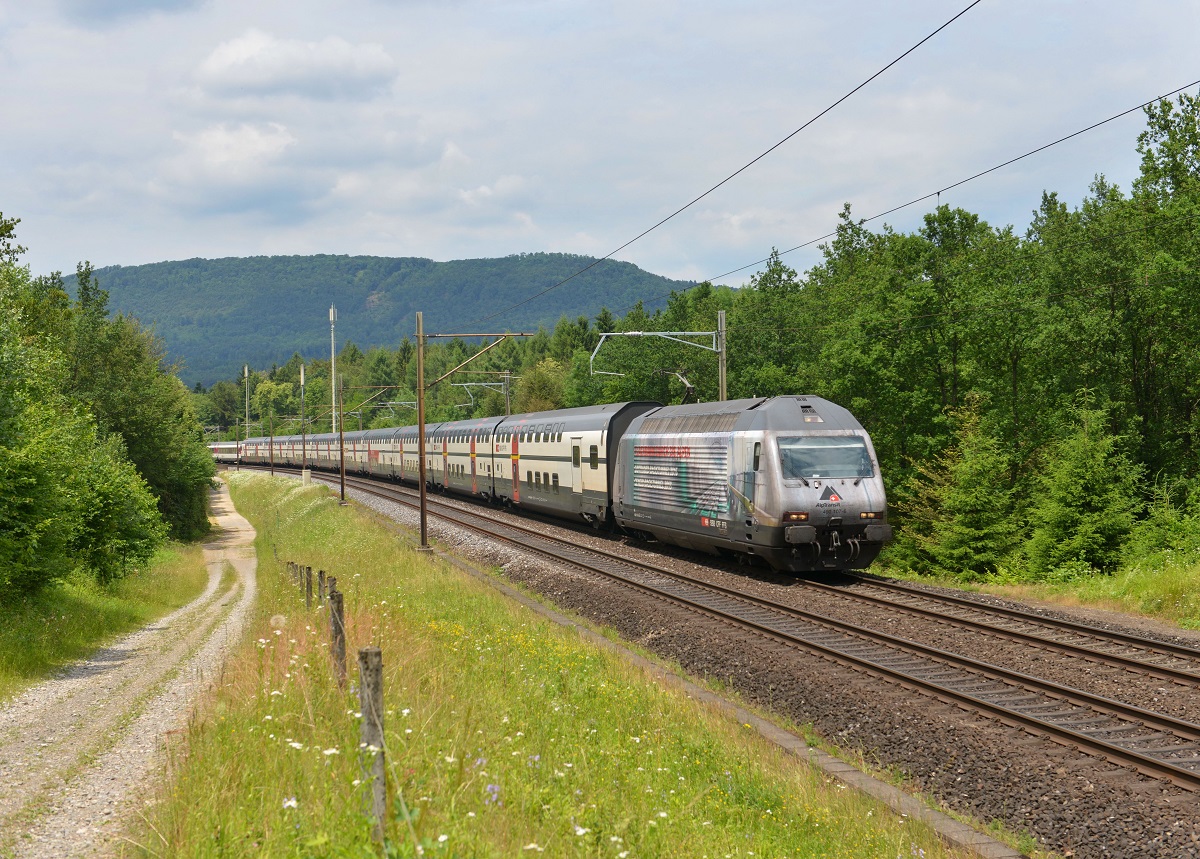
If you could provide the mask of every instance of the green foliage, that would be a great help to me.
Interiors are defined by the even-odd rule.
[[[1200,562],[1200,496],[1194,483],[1179,481],[1172,485],[1161,479],[1155,485],[1143,517],[1135,523],[1125,548],[1126,557],[1133,563],[1155,560],[1162,562],[1182,558]]]
[[[80,527],[73,541],[74,553],[93,573],[99,582],[106,583],[124,576],[131,567],[141,566],[149,560],[166,537],[166,527],[158,513],[154,496],[125,454],[124,446],[119,437],[111,436],[90,448],[91,455],[78,479],[85,493],[81,507]]]
[[[1014,525],[1010,464],[997,439],[982,430],[977,398],[955,414],[957,428],[953,445],[931,461],[918,466],[897,503],[905,525],[893,554],[904,559],[909,569],[961,578],[973,578],[997,571],[1017,545],[1018,534]]]
[[[542,411],[560,408],[564,405],[564,389],[565,369],[555,358],[545,358],[524,374],[517,386],[515,401],[515,411],[520,412]]]
[[[1046,578],[1065,565],[1082,565],[1101,572],[1113,571],[1120,559],[1122,545],[1132,528],[1141,504],[1142,467],[1130,460],[1119,447],[1120,440],[1108,431],[1106,409],[1088,408],[1086,404],[1072,409],[1074,425],[1050,450],[1041,471],[1036,496],[1031,500],[1030,513],[1033,531],[1025,550],[1031,571],[1037,576]]]
[[[0,211],[0,264],[6,263],[14,266],[26,249],[15,242],[15,229],[21,219],[11,218],[6,219]]]
[[[78,571],[106,584],[146,562],[165,538],[164,517],[174,533],[188,538],[207,531],[206,494],[214,469],[192,410],[193,394],[163,368],[161,343],[130,318],[108,319],[107,298],[86,262],[77,271],[79,301],[71,306],[58,275],[32,279],[27,268],[16,265],[11,221],[4,221],[0,233],[0,492],[0,589],[21,594],[38,592]]]
[[[1148,127],[1138,138],[1137,152],[1142,156],[1141,174],[1135,186],[1136,190],[1154,196],[1163,201],[1188,193],[1194,194],[1200,181],[1200,97],[1184,94],[1180,96],[1178,104],[1165,100],[1147,107]]]

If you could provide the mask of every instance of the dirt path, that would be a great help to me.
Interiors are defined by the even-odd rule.
[[[224,484],[209,499],[219,530],[203,549],[209,575],[208,587],[198,599],[76,664],[56,678],[32,688],[0,710],[0,857],[111,856],[120,844],[121,824],[137,813],[147,780],[151,778],[166,734],[183,726],[193,701],[220,668],[224,655],[237,639],[256,590],[255,532],[248,522],[235,512]]]

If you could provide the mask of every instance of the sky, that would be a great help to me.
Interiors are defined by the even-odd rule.
[[[330,253],[461,259],[544,251],[603,256],[624,244],[792,133],[963,9],[970,0],[814,2],[803,0],[687,0],[482,2],[478,0],[38,0],[0,0],[0,213],[23,220],[16,232],[33,273],[72,272],[80,259],[101,267],[203,257]],[[985,0],[884,74],[693,207],[615,255],[650,271],[679,279],[708,280],[832,231],[846,202],[857,217],[871,217],[1200,78],[1200,2]],[[994,226],[1025,228],[1045,189],[1077,207],[1097,173],[1127,190],[1137,171],[1136,139],[1145,122],[1140,112],[942,195],[941,202],[973,211]],[[917,230],[932,200],[885,218],[897,230]],[[821,259],[815,247],[784,256],[800,271]],[[754,266],[720,281],[744,284]]]

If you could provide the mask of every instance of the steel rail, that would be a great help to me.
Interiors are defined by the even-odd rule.
[[[922,599],[956,605],[976,612],[987,613],[1010,618],[1021,622],[1067,630],[1080,635],[1103,639],[1165,655],[1189,660],[1200,664],[1200,649],[1183,645],[1146,639],[1135,635],[1104,629],[1075,621],[1043,617],[1007,607],[983,604],[968,598],[928,592],[904,583],[861,574],[848,572],[847,576],[862,584],[911,596]]]
[[[851,602],[867,603],[895,611],[933,619],[940,622],[1087,659],[1126,670],[1152,675],[1181,685],[1200,686],[1200,651],[1191,651],[1195,667],[1189,670],[1158,664],[1141,657],[1114,653],[982,621],[855,591],[847,591],[834,585],[806,580],[803,587]],[[1086,637],[1103,645],[1110,643],[1176,659],[1186,658],[1178,653],[1166,653],[1157,648],[1159,643],[1120,633],[1107,634],[1105,630],[1067,621],[1062,623],[1053,618],[1040,618],[1009,609],[993,613],[987,605],[903,587],[900,593],[935,604],[940,603],[981,614],[1006,617],[1020,623],[1052,632],[1063,630],[1073,635]],[[876,582],[866,578],[862,583],[874,586]]]

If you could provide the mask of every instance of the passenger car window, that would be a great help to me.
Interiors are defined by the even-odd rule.
[[[598,445],[590,445],[590,467],[593,469],[598,469]]]

